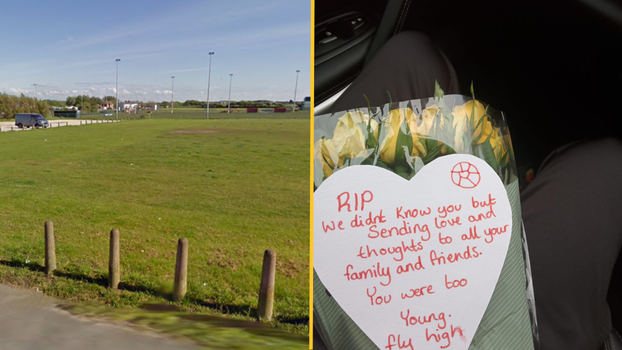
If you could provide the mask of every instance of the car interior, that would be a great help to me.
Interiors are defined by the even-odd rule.
[[[499,1],[481,0],[468,1],[428,0],[315,0],[315,86],[314,99],[315,115],[323,114],[391,37],[402,31],[419,31],[429,36],[451,61],[458,76],[461,93],[469,96],[472,81],[478,98],[505,113],[510,130],[517,164],[529,166],[535,170],[548,154],[556,148],[571,142],[596,137],[622,137],[619,104],[622,94],[622,2],[610,0]],[[622,264],[619,258],[612,277],[608,300],[615,329],[622,330]],[[610,340],[622,348],[619,337],[612,335]]]

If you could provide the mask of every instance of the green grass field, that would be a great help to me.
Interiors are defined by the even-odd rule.
[[[182,311],[221,315],[250,320],[255,316],[264,249],[273,248],[277,254],[274,328],[307,335],[309,311],[309,112],[297,112],[294,120],[287,114],[281,119],[182,120],[168,119],[131,121],[0,134],[0,277],[3,282],[37,288],[50,295],[73,301],[100,301],[116,307],[138,307],[147,303],[169,303],[173,280],[177,239],[185,236],[189,241],[188,294],[179,306]],[[106,289],[108,261],[109,230],[117,227],[121,233],[121,282],[119,291]],[[54,221],[58,270],[53,277],[46,277],[42,270],[44,262],[44,224],[46,220]]]

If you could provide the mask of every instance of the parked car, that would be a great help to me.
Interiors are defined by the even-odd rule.
[[[28,127],[41,128],[46,128],[51,126],[46,118],[40,114],[26,113],[21,113],[16,115],[15,120],[15,125],[20,128]]]

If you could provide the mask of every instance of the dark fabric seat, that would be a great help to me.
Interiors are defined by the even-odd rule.
[[[618,333],[614,328],[606,340],[602,347],[601,346],[600,350],[622,350],[622,339]]]

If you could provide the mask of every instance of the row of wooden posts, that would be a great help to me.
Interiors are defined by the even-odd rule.
[[[264,254],[257,312],[260,320],[272,320],[274,301],[275,271],[276,273],[276,253],[271,249],[267,249]],[[187,290],[188,239],[181,237],[178,241],[176,260],[173,296],[173,300],[177,302],[181,301],[185,295]],[[108,282],[108,288],[117,289],[120,281],[120,255],[119,232],[118,228],[110,231],[110,248]],[[45,221],[45,274],[51,275],[56,268],[56,259],[53,222]]]

